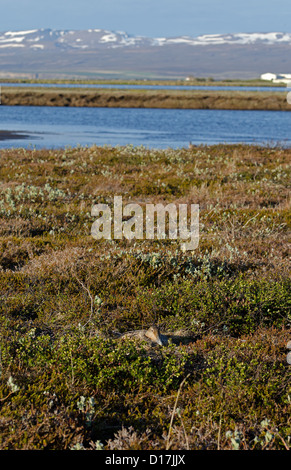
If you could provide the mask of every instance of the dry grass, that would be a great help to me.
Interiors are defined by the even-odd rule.
[[[217,109],[260,110],[282,110],[289,111],[291,108],[287,101],[285,93],[281,92],[273,93],[269,92],[235,91],[198,90],[190,91],[185,86],[185,90],[178,91],[170,90],[166,91],[152,90],[114,90],[98,89],[98,91],[91,89],[73,89],[67,88],[57,89],[29,88],[23,89],[14,87],[12,88],[2,88],[1,99],[1,105],[42,106],[62,106],[85,107],[142,108],[194,109]]]

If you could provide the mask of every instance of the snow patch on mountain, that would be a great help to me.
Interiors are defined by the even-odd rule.
[[[196,37],[184,36],[172,38],[156,38],[155,40],[157,45],[176,44],[180,44],[182,43],[194,46],[201,45],[211,45],[234,44],[241,44],[246,45],[250,44],[259,43],[273,44],[285,42],[286,43],[291,43],[291,33],[269,32],[271,33],[247,33],[225,34],[213,34],[201,35]]]
[[[26,31],[21,31],[13,32],[9,31],[4,33],[5,35],[10,36],[15,36],[22,35],[20,36],[27,35],[37,32],[37,30],[28,30]]]
[[[269,45],[282,43],[291,44],[291,33],[276,32],[258,33],[207,34],[196,36],[180,36],[169,38],[164,37],[150,38],[142,36],[133,36],[121,31],[111,31],[99,29],[79,30],[62,30],[36,29],[25,31],[9,31],[0,33],[0,47],[10,48],[18,47],[40,49],[51,49],[55,47],[63,49],[89,49],[125,47],[161,47],[171,45],[208,46],[225,44],[234,45],[240,44],[242,45],[265,44]]]

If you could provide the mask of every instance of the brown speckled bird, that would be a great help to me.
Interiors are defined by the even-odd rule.
[[[162,334],[157,326],[153,325],[149,329],[145,330],[138,330],[127,332],[121,335],[120,334],[120,339],[133,338],[146,341],[151,344],[156,344],[160,346],[165,346],[169,344],[169,341],[175,344],[186,344],[195,340],[195,338],[191,332],[185,330],[181,330],[171,333]]]
[[[124,333],[120,336],[121,339],[125,339],[129,338],[147,341],[147,342],[160,345],[161,346],[167,344],[167,338],[162,335],[161,334],[158,327],[155,326],[151,326],[148,330],[137,330],[131,331]]]

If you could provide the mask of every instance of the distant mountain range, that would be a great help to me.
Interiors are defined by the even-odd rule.
[[[8,31],[0,33],[0,76],[22,75],[43,78],[79,77],[142,78],[184,78],[188,76],[222,78],[257,78],[264,72],[291,73],[291,33],[273,32],[259,33],[212,34],[193,37],[188,36],[149,38],[141,36],[132,36],[120,31],[114,32],[101,29],[79,30],[64,30],[37,29],[28,31]]]

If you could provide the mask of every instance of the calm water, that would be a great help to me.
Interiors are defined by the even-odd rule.
[[[62,88],[89,88],[124,89],[142,89],[165,90],[199,90],[203,91],[208,90],[247,91],[261,91],[278,92],[282,91],[285,92],[291,89],[285,86],[280,87],[268,86],[263,87],[253,86],[206,86],[176,85],[149,85],[115,84],[81,84],[45,83],[41,84],[35,83],[28,84],[28,83],[0,83],[0,87],[29,87]]]
[[[136,109],[108,108],[41,107],[0,106],[0,139],[3,137],[3,131],[17,131],[24,137],[19,139],[0,140],[0,149],[14,147],[58,148],[67,146],[88,145],[143,145],[149,148],[171,148],[187,147],[190,141],[195,144],[238,143],[281,145],[291,147],[291,112],[273,111],[208,110]]]

